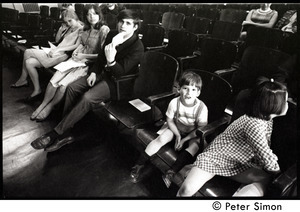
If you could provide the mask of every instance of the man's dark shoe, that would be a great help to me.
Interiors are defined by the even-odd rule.
[[[31,146],[35,149],[42,149],[46,148],[52,144],[56,139],[50,139],[52,138],[48,135],[46,134],[38,138],[31,143]]]
[[[72,143],[76,140],[75,139],[73,136],[68,136],[60,140],[57,139],[53,144],[45,148],[44,151],[48,152],[52,152],[57,150],[64,146],[65,145]]]
[[[130,181],[133,183],[138,183],[141,179],[140,177],[142,170],[145,166],[146,165],[136,165],[133,167],[132,168],[130,176],[131,177]]]

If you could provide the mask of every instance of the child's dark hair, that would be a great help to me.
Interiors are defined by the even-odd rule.
[[[266,120],[270,120],[270,115],[272,114],[276,114],[278,115],[282,113],[284,109],[284,107],[286,103],[287,90],[286,86],[281,83],[277,82],[272,79],[262,78],[261,77],[256,86],[252,89],[250,97],[251,102],[252,106],[252,110],[249,110],[248,115]]]
[[[140,27],[141,21],[139,16],[137,12],[133,10],[127,9],[125,9],[120,11],[117,17],[117,20],[118,22],[122,20],[123,19],[133,19],[134,26],[135,25],[137,25],[139,29]]]
[[[86,4],[84,8],[84,21],[85,25],[83,29],[84,30],[88,30],[92,27],[91,26],[87,19],[87,15],[90,9],[94,9],[95,13],[99,15],[99,20],[97,24],[96,24],[94,28],[96,29],[100,29],[103,25],[105,23],[104,21],[104,17],[100,7],[96,4]]]
[[[200,76],[194,72],[190,71],[187,72],[184,72],[181,77],[179,81],[179,86],[182,87],[184,85],[195,85],[195,87],[197,87],[200,91],[202,87],[202,80]]]

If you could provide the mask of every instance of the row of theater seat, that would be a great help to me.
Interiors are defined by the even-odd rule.
[[[238,91],[252,85],[255,78],[261,75],[271,77],[273,71],[278,69],[281,64],[291,58],[290,54],[278,51],[278,47],[269,49],[267,36],[271,35],[260,36],[265,43],[256,43],[251,40],[251,30],[246,41],[247,46],[243,52],[240,60],[236,61],[236,55],[238,51],[238,45],[234,42],[209,36],[198,35],[181,29],[168,31],[168,45],[152,48],[157,45],[146,45],[146,39],[150,37],[154,28],[164,29],[159,43],[163,44],[163,39],[165,35],[165,27],[158,25],[144,25],[142,40],[147,48],[144,56],[141,62],[139,74],[130,78],[133,88],[133,92],[122,84],[124,79],[115,79],[119,87],[119,101],[108,102],[105,106],[106,110],[115,117],[115,121],[122,124],[120,132],[133,136],[128,140],[142,152],[146,145],[157,136],[155,132],[164,119],[164,112],[167,106],[167,102],[177,94],[173,92],[177,80],[184,70],[191,69],[200,74],[204,82],[204,86],[200,98],[207,104],[210,114],[210,120],[206,130],[215,125],[226,126],[230,120],[230,116],[224,110],[229,111],[231,103]],[[284,188],[271,195],[287,196],[287,186],[294,186],[295,176],[295,149],[297,129],[295,123],[295,105],[290,105],[289,115],[281,120],[275,139],[279,140],[283,137],[288,137],[289,146],[283,146],[274,141],[277,146],[274,151],[279,155],[283,174],[272,183],[279,185]],[[197,193],[201,196],[230,196],[239,185],[224,178],[217,177],[210,181]],[[175,161],[177,154],[171,146],[166,146],[160,151],[152,162],[164,173]],[[151,110],[145,113],[140,113],[129,106],[128,99],[139,98],[151,106]],[[179,186],[182,182],[183,171],[174,178],[174,182]],[[206,139],[207,131],[199,129],[198,135]],[[274,39],[274,43],[278,46],[280,42]],[[253,32],[253,39],[257,37]],[[130,91],[124,95],[123,91]],[[284,178],[284,183],[279,179]],[[215,134],[219,132],[212,130]],[[288,130],[290,134],[285,134]]]

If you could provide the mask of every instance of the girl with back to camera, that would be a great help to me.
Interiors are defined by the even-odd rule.
[[[82,24],[79,20],[74,10],[69,9],[62,12],[62,16],[64,21],[68,27],[63,34],[62,32],[59,37],[56,37],[56,42],[60,43],[56,47],[54,46],[51,47],[51,51],[47,54],[44,50],[38,49],[28,49],[24,52],[24,56],[22,69],[22,73],[20,77],[17,82],[11,85],[12,88],[28,87],[29,85],[27,80],[28,74],[32,81],[34,88],[33,92],[25,101],[33,101],[38,98],[41,94],[41,90],[37,68],[43,67],[48,68],[54,66],[63,61],[67,60],[69,56],[67,53],[74,50],[80,43],[80,39],[78,39],[81,33],[83,28]]]
[[[84,30],[81,36],[80,44],[74,51],[71,58],[68,60],[80,61],[84,62],[89,61],[93,61],[97,58],[98,54],[103,47],[106,37],[110,29],[105,25],[103,25],[103,17],[101,11],[99,7],[93,4],[90,4],[85,6],[85,17],[86,17]],[[59,103],[63,97],[66,90],[67,85],[82,77],[86,76],[88,71],[88,65],[79,67],[75,68],[72,68],[63,72],[58,70],[55,73],[48,84],[43,102],[41,104],[32,114],[30,118],[32,120],[42,121],[46,119],[53,109],[55,105]]]
[[[271,176],[280,172],[280,168],[277,161],[277,157],[270,148],[270,141],[273,123],[273,118],[285,115],[288,109],[288,102],[287,104],[288,95],[286,87],[282,84],[271,80],[261,82],[251,91],[250,100],[250,110],[229,125],[225,131],[215,138],[203,152],[198,155],[193,167],[177,193],[177,196],[192,196],[208,181],[216,175],[225,176],[242,183],[242,186],[237,190],[233,196],[263,196],[267,186],[271,179]]]

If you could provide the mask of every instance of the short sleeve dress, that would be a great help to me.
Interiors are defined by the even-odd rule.
[[[69,55],[65,52],[61,54],[54,57],[50,57],[46,54],[44,50],[37,49],[31,48],[33,49],[27,49],[24,54],[24,60],[26,60],[29,58],[35,58],[41,63],[43,67],[48,68],[56,65],[68,59]],[[80,37],[82,32],[83,26],[68,30],[68,33],[64,35],[64,39],[59,43],[58,47],[63,46],[68,46],[73,45],[77,42],[75,41]]]
[[[272,131],[273,122],[272,120],[268,121],[257,118],[251,117],[247,115],[243,115],[232,123],[223,133],[216,137],[214,141],[201,153],[198,155],[194,165],[199,168],[211,173],[222,176],[234,176],[252,167],[260,167],[269,171],[279,171],[278,159],[277,157],[270,148],[270,139]]]

